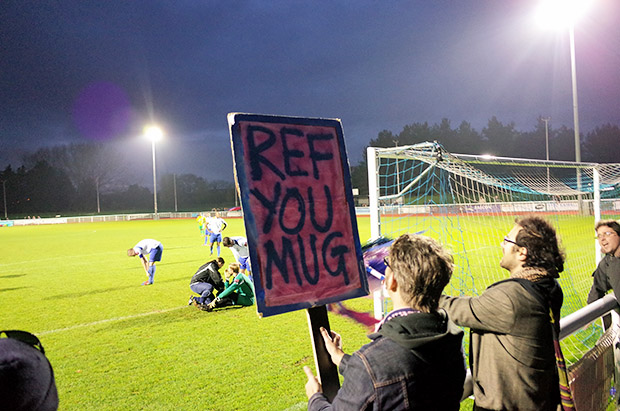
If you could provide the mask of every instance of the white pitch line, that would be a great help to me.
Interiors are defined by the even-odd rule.
[[[137,314],[128,316],[111,318],[88,323],[79,324],[67,327],[35,333],[35,335],[44,335],[61,332],[68,331],[80,328],[83,328],[106,323],[121,321],[158,314],[165,313],[180,309],[187,307],[186,305],[182,305],[184,306],[175,307],[163,310],[159,310],[150,312]]]
[[[285,411],[293,411],[302,410],[307,408],[307,402],[300,402],[302,403],[298,403],[284,410]]]

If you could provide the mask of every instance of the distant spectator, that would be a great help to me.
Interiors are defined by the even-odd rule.
[[[162,260],[161,259],[163,252],[163,245],[159,241],[152,239],[144,239],[137,243],[134,247],[127,250],[128,257],[139,256],[140,260],[147,275],[148,280],[142,283],[142,285],[151,285],[154,281],[154,276],[156,269],[155,263]],[[147,261],[146,255],[150,258]]]
[[[15,330],[0,331],[0,409],[10,411],[53,411],[58,409],[58,395],[52,366],[44,354],[44,349],[37,337],[28,332]]]

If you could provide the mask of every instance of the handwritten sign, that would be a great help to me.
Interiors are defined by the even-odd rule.
[[[362,257],[341,122],[334,119],[303,118],[231,113],[228,117],[235,168],[235,177],[240,191],[259,315],[267,316],[356,297],[368,294],[367,280]]]

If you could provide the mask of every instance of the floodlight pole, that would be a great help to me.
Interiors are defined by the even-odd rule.
[[[2,181],[3,191],[4,209],[4,216],[5,220],[8,220],[7,211],[6,191],[6,186],[5,188],[6,179]]]
[[[173,174],[173,182],[174,194],[174,198],[175,212],[178,212],[177,201],[177,195],[176,178],[176,174]]]
[[[396,183],[397,188],[396,190],[396,194],[399,194],[400,192],[400,183],[399,170],[398,157],[396,160],[396,179],[397,185]],[[398,140],[393,140],[393,142],[395,145],[395,147],[398,147]]]
[[[583,9],[577,9],[578,2],[560,1],[552,1],[542,2],[539,15],[541,19],[545,17],[545,21],[552,19],[557,21],[560,17],[568,24],[570,49],[571,69],[572,94],[573,100],[574,134],[575,153],[576,169],[576,186],[578,198],[578,208],[580,215],[584,212],[583,208],[581,174],[581,169],[579,165],[581,161],[580,138],[577,87],[574,30],[575,20],[578,12],[583,12]]]
[[[548,127],[548,123],[550,119],[549,117],[545,118],[541,118],[545,123],[545,131],[546,151],[546,160],[549,161],[549,142]],[[550,180],[549,167],[547,167],[547,188],[548,196],[550,193]]]
[[[155,143],[155,139],[152,139],[152,155],[153,175],[154,197],[154,219],[158,219],[157,193],[156,176],[156,162]]]
[[[579,120],[578,107],[577,82],[576,77],[576,64],[575,53],[574,30],[574,22],[571,21],[569,28],[571,64],[572,91],[573,99],[574,130],[575,158],[577,163],[581,163],[580,140]],[[581,188],[581,179],[580,170],[578,167],[576,173],[576,179],[578,195],[578,205],[579,213],[583,214],[583,208]]]
[[[580,143],[579,117],[578,110],[578,97],[577,93],[576,70],[575,48],[574,35],[574,25],[575,24],[571,23],[569,32],[570,36],[571,69],[572,83],[573,106],[574,122],[575,155],[576,162],[581,162]]]
[[[153,192],[154,198],[154,214],[153,218],[158,220],[157,194],[156,165],[156,152],[155,147],[156,141],[160,139],[163,135],[162,130],[158,127],[154,125],[145,127],[144,132],[145,136],[151,140],[152,146],[152,154],[153,176],[153,184],[154,188]]]

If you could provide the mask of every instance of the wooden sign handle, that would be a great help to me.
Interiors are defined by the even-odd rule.
[[[338,372],[336,365],[331,361],[331,357],[327,351],[319,327],[323,327],[330,332],[329,323],[326,306],[322,306],[314,307],[307,309],[308,317],[308,321],[314,354],[315,364],[320,382],[322,386],[323,393],[331,404],[340,387]]]

